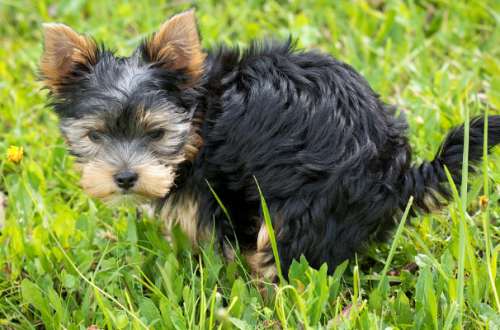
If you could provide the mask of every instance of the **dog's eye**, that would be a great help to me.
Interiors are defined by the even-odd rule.
[[[158,130],[151,132],[149,135],[150,140],[153,141],[157,141],[161,139],[164,135],[164,131],[162,130]]]
[[[91,141],[95,143],[100,143],[102,141],[102,137],[100,133],[96,131],[93,131],[89,132],[88,136]]]

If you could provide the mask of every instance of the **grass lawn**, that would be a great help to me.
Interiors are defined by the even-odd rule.
[[[0,329],[331,329],[496,329],[500,328],[498,257],[500,246],[500,165],[498,149],[458,190],[455,201],[436,215],[407,219],[407,225],[400,227],[394,245],[372,245],[365,254],[340,266],[332,277],[326,277],[326,266],[313,271],[304,259],[290,267],[290,282],[276,287],[268,286],[268,296],[263,299],[246,273],[244,260],[226,266],[208,241],[195,252],[179,228],[174,229],[173,248],[165,241],[160,221],[128,208],[110,210],[83,193],[76,183],[80,180],[58,130],[56,116],[44,107],[46,91],[37,79],[37,62],[42,52],[42,22],[62,22],[115,48],[119,55],[129,55],[140,39],[152,33],[171,15],[194,5],[205,48],[221,43],[244,46],[250,38],[267,34],[300,37],[300,47],[320,49],[348,63],[361,72],[386,102],[397,103],[410,122],[414,161],[431,160],[445,132],[474,114],[497,113],[500,106],[500,0],[355,0],[351,1],[271,0],[201,1],[63,0],[58,1],[0,0]],[[4,156],[11,145],[23,147],[22,171]],[[489,201],[479,205],[479,196],[487,196]]]

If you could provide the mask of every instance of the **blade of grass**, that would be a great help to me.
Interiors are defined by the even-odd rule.
[[[213,248],[215,241],[215,219],[213,225],[212,229],[212,233],[211,240],[209,248],[208,259],[210,260],[212,256]]]
[[[277,313],[278,317],[282,324],[286,323],[286,319],[284,314],[285,308],[279,304],[284,300],[278,298],[282,297],[286,290],[291,290],[295,293],[297,302],[299,306],[299,310],[302,314],[304,325],[303,329],[310,329],[307,317],[307,310],[301,297],[297,291],[294,287],[290,285],[286,285],[277,289],[276,295],[277,299],[275,301],[275,305]]]
[[[206,309],[206,299],[204,291],[204,289],[206,286],[206,281],[204,281],[204,275],[203,277],[204,272],[202,260],[202,256],[200,254],[199,257],[199,268],[201,292],[200,293],[200,311],[198,327],[200,329],[205,329]]]
[[[396,249],[398,245],[399,239],[403,230],[407,217],[413,201],[413,196],[411,196],[409,200],[406,208],[402,218],[399,225],[398,226],[395,237],[391,246],[391,248],[388,256],[381,276],[382,276],[378,285],[377,290],[381,291],[383,281],[386,276],[387,273]]]
[[[182,314],[179,306],[178,306],[173,303],[155,286],[143,272],[139,266],[136,266],[136,268],[141,274],[145,279],[147,281],[144,281],[136,275],[132,275],[132,277],[138,281],[143,285],[156,294],[162,298],[164,298],[171,307],[181,314]],[[159,268],[163,276],[165,274],[163,268],[157,263],[158,268]]]
[[[207,184],[209,187],[212,193],[216,199],[218,203],[226,215],[229,221],[233,231],[234,236],[236,240],[236,246],[237,250],[241,249],[239,247],[238,239],[237,241],[235,230],[234,232],[234,227],[232,223],[231,219],[227,210],[221,201],[218,196],[212,188],[208,181],[209,180],[206,180]]]
[[[459,249],[458,274],[457,279],[458,283],[457,288],[457,297],[459,304],[460,313],[459,318],[459,324],[462,324],[462,316],[464,313],[463,305],[464,301],[465,279],[465,256],[466,250],[470,241],[467,237],[467,230],[466,226],[467,216],[466,212],[467,204],[468,171],[469,137],[470,115],[469,117],[468,94],[466,94],[466,103],[464,125],[464,144],[462,169],[461,190],[460,197],[456,201],[460,206],[460,214]],[[477,286],[477,276],[475,276],[475,268],[473,265],[473,259],[470,251],[467,251],[471,262],[472,278],[469,279],[469,285],[475,285],[476,287],[474,291],[476,301],[479,301]]]
[[[463,252],[467,252],[470,261],[471,269],[471,275],[469,279],[469,285],[474,285],[474,295],[475,301],[479,301],[479,278],[477,274],[475,265],[476,261],[472,251],[472,247],[468,244],[472,241],[467,237],[468,233],[466,225],[467,220],[466,215],[467,204],[468,176],[469,141],[470,129],[470,114],[468,93],[467,91],[466,96],[465,120],[464,125],[464,151],[463,156],[462,171],[461,194],[460,193],[462,207],[465,217],[461,218],[460,241],[460,247],[464,243],[463,249],[468,248]],[[462,234],[462,229],[463,231],[463,237]]]
[[[459,324],[462,324],[463,302],[464,295],[465,255],[465,244],[463,244],[466,240],[464,226],[462,226],[465,216],[464,212],[463,205],[460,201],[456,187],[446,166],[444,166],[445,171],[451,186],[454,197],[457,204],[460,215],[459,252],[459,256],[457,266],[457,287],[456,296],[458,304],[458,308],[460,311],[459,320]]]
[[[387,278],[388,282],[402,283],[403,281],[397,276],[389,276],[375,275],[369,274],[371,275],[366,275],[360,276],[357,278],[361,281],[382,281],[380,280]],[[347,281],[353,281],[354,277],[345,277],[344,280]]]
[[[128,293],[125,291],[124,293],[125,297],[127,300],[128,305],[130,309],[134,314],[135,312],[133,306]],[[133,324],[136,329],[140,329],[140,325],[138,324],[136,320],[133,320],[134,323]]]
[[[109,330],[111,330],[113,329],[113,325],[111,324],[111,320],[105,305],[104,304],[101,299],[100,294],[99,296],[99,291],[94,288],[94,292],[98,302],[104,315],[106,320],[106,324]],[[91,274],[91,281],[93,281],[93,277]]]
[[[424,250],[427,256],[432,260],[433,264],[446,281],[446,282],[450,282],[448,277],[442,268],[439,262],[437,261],[432,253],[418,233],[414,230],[410,229],[408,230],[411,234],[418,242]]]
[[[191,311],[190,315],[186,315],[187,323],[188,329],[193,329],[196,322],[196,300],[197,302],[196,293],[196,280],[195,276],[192,276],[190,284],[191,291],[190,289],[189,303],[188,303],[185,298],[184,303],[184,304],[189,306]],[[198,267],[198,265],[194,268],[193,259],[189,259],[191,273],[193,274],[197,273]],[[186,310],[186,314],[187,314],[187,308]]]
[[[464,313],[464,300],[465,278],[465,249],[467,242],[465,224],[466,218],[465,211],[466,207],[467,191],[468,160],[469,140],[469,115],[468,108],[467,106],[465,111],[464,132],[464,144],[462,170],[461,193],[462,200],[459,195],[449,172],[445,165],[444,168],[451,186],[455,200],[459,210],[460,215],[459,220],[460,220],[459,237],[459,254],[457,267],[458,267],[456,295],[458,303],[458,308],[460,312],[459,316],[458,324],[462,324],[462,316]]]
[[[214,196],[222,209],[226,215],[230,222],[232,222],[231,221],[230,217],[225,207],[222,203],[218,196],[212,188],[207,179],[206,181],[208,186]],[[232,223],[231,224],[232,226]]]
[[[455,302],[453,302],[450,307],[449,310],[448,314],[446,318],[445,323],[443,327],[443,330],[447,330],[451,328],[452,323],[456,315],[458,308],[458,304]]]
[[[351,317],[355,312],[357,315],[358,303],[358,299],[360,299],[360,290],[359,273],[359,269],[357,263],[354,267],[353,274],[353,287],[354,293],[352,296],[352,307],[350,313]]]
[[[277,246],[271,219],[267,207],[267,205],[263,196],[259,185],[256,177],[254,176],[259,192],[261,198],[261,202],[264,216],[269,236],[271,243],[274,256],[278,273],[282,286],[285,282],[282,273]]]
[[[214,318],[213,320],[215,310],[215,306],[217,291],[217,285],[215,285],[213,293],[213,296],[210,311],[209,325],[209,329],[212,329],[214,325]]]
[[[490,252],[491,247],[490,224],[490,207],[489,202],[488,177],[487,172],[488,174],[488,112],[489,108],[488,106],[484,116],[484,129],[483,152],[483,174],[484,186],[483,186],[485,201],[485,207],[482,206],[480,201],[482,217],[483,231],[485,242],[485,255],[491,287],[494,295],[497,308],[500,308],[500,302],[497,290],[496,291],[495,279],[492,272],[491,263],[491,256]],[[489,286],[487,286],[485,294],[485,301],[488,301],[489,291]]]

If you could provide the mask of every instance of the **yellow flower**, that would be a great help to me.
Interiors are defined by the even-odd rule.
[[[485,196],[480,196],[479,199],[479,203],[480,209],[484,212],[486,209],[489,203],[489,201],[487,197]]]
[[[17,146],[11,146],[7,151],[7,156],[9,159],[10,160],[17,164],[22,160],[23,156],[23,147],[18,148]]]

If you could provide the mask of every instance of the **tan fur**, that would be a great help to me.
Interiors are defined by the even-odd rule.
[[[166,118],[163,111],[156,111],[152,112],[143,110],[144,113],[139,122],[144,131],[151,131],[157,129],[163,129],[167,131],[167,134],[171,132],[173,128],[181,130],[187,129],[182,125],[169,125],[168,118]],[[192,162],[197,157],[199,149],[204,145],[203,140],[198,133],[199,128],[191,123],[189,124],[190,135],[188,140],[182,149],[182,159],[176,159],[177,164],[185,160]],[[197,118],[192,121],[195,122],[202,122],[202,119]]]
[[[206,55],[202,51],[195,19],[194,14],[194,8],[181,13],[172,17],[161,26],[159,31],[153,34],[151,38],[147,41],[147,46],[151,59],[156,62],[172,59],[176,59],[173,65],[167,64],[171,70],[186,68],[188,74],[195,78],[196,84],[203,70],[203,65]]]
[[[117,188],[113,178],[114,172],[106,164],[95,162],[85,164],[84,166],[79,165],[75,165],[76,169],[82,172],[82,178],[79,183],[84,189],[86,193],[97,199],[101,199],[115,192]]]
[[[434,200],[436,199],[432,197],[432,195],[440,197],[440,196],[437,192],[432,189],[428,187],[427,189],[431,191],[431,194],[425,193],[423,199],[423,201],[427,208],[429,209],[430,213],[434,213],[438,211],[441,207],[441,206],[438,201]]]
[[[279,280],[276,264],[266,267],[261,266],[273,258],[274,258],[272,253],[244,250],[242,253],[250,269],[250,275],[264,300],[268,299],[268,292],[267,290],[269,283],[264,282],[267,277],[272,283],[276,284]],[[227,242],[223,244],[223,255],[227,264],[237,261],[234,249]]]
[[[272,264],[271,266],[265,266],[270,260],[274,260],[274,256],[272,251],[267,251],[271,244],[269,234],[266,223],[262,220],[260,229],[257,235],[257,249],[253,251],[247,250],[242,252],[249,266],[251,277],[256,280],[258,279],[262,280],[267,278],[274,282],[278,281],[278,276],[276,264]],[[223,253],[228,263],[235,261],[235,255],[233,249],[228,244],[224,244],[224,249]],[[275,215],[274,228],[275,234],[280,232],[281,224],[281,212],[279,212]]]
[[[174,223],[179,223],[182,229],[186,234],[192,244],[196,244],[198,236],[197,226],[198,212],[198,203],[191,197],[182,200],[181,203],[174,203],[174,196],[168,196],[165,204],[160,212],[160,217],[165,223],[168,231]]]
[[[250,275],[255,279],[264,280],[262,279],[267,278],[274,282],[278,280],[276,264],[272,264],[271,266],[264,267],[263,264],[267,262],[274,257],[270,251],[270,253],[264,252],[244,252],[245,259],[247,262],[251,271]]]
[[[257,236],[257,251],[263,251],[271,246],[269,233],[266,222],[263,220],[261,220],[261,226],[259,232]],[[280,209],[275,215],[273,219],[273,229],[275,237],[281,233],[282,225],[282,213]]]
[[[86,136],[90,130],[104,131],[106,128],[106,124],[104,120],[98,116],[87,116],[78,119],[72,118],[66,118],[61,120],[60,125],[61,130],[65,133],[72,134],[72,135],[76,134],[78,138],[82,138]]]
[[[197,128],[193,126],[192,125],[191,130],[191,131],[188,142],[186,144],[183,148],[183,153],[186,159],[193,163],[198,154],[199,150],[204,144],[204,142],[200,135],[197,132]]]
[[[94,40],[85,36],[79,34],[69,27],[63,24],[49,23],[43,24],[44,46],[44,52],[39,63],[41,71],[45,74],[43,80],[53,93],[58,93],[61,83],[62,78],[68,75],[72,68],[73,63],[77,62],[89,66],[94,66],[97,62],[97,45]]]
[[[226,264],[229,264],[236,261],[236,257],[235,252],[233,248],[228,242],[224,242],[222,245],[222,250],[223,248],[222,254],[226,262]]]
[[[274,257],[272,253],[253,251],[245,250],[247,251],[241,251],[250,269],[250,275],[254,280],[267,278],[273,280],[277,280],[277,269],[275,264],[267,267],[261,266]],[[231,263],[236,261],[236,256],[234,250],[228,243],[223,243],[223,254],[227,264]]]
[[[83,187],[86,193],[110,206],[118,205],[121,203],[137,205],[148,203],[159,199],[166,195],[169,191],[175,179],[175,175],[176,167],[156,164],[145,159],[143,162],[138,162],[135,166],[131,166],[130,169],[138,174],[138,182],[128,194],[122,194],[114,181],[114,176],[118,170],[113,165],[108,162],[91,162],[84,164],[77,164],[76,168],[82,173],[82,179],[79,184]]]
[[[176,167],[171,165],[167,167],[163,165],[142,164],[138,166],[133,166],[130,168],[137,173],[139,178],[134,191],[135,192],[151,201],[154,201],[165,196],[169,191],[174,182]]]
[[[177,110],[175,105],[171,104],[166,107],[160,110],[156,111],[149,111],[149,109],[139,108],[136,110],[139,115],[138,127],[140,127],[142,131],[146,132],[155,130],[160,129],[164,129],[168,133],[176,133],[184,131],[189,129],[189,124],[187,123],[179,124],[175,122],[180,120],[178,117],[170,118],[169,115],[173,116]]]
[[[266,249],[271,246],[269,232],[265,221],[263,221],[257,237],[257,251],[261,251]]]
[[[93,116],[87,116],[80,119],[68,118],[61,120],[59,126],[62,133],[71,149],[90,156],[96,155],[100,149],[100,145],[92,142],[88,136],[89,131],[94,130],[101,131],[105,131],[105,124],[99,117]],[[80,171],[84,171],[82,167]]]
[[[275,258],[272,251],[268,252],[268,248],[271,247],[269,232],[265,221],[262,221],[260,230],[257,236],[257,252],[250,252],[245,254],[246,259],[252,272],[252,276],[260,278],[268,278],[274,281],[277,280],[277,269],[275,264],[268,266],[263,266],[271,260]],[[276,235],[276,233],[278,228],[273,228]],[[275,221],[275,227],[277,222]]]

